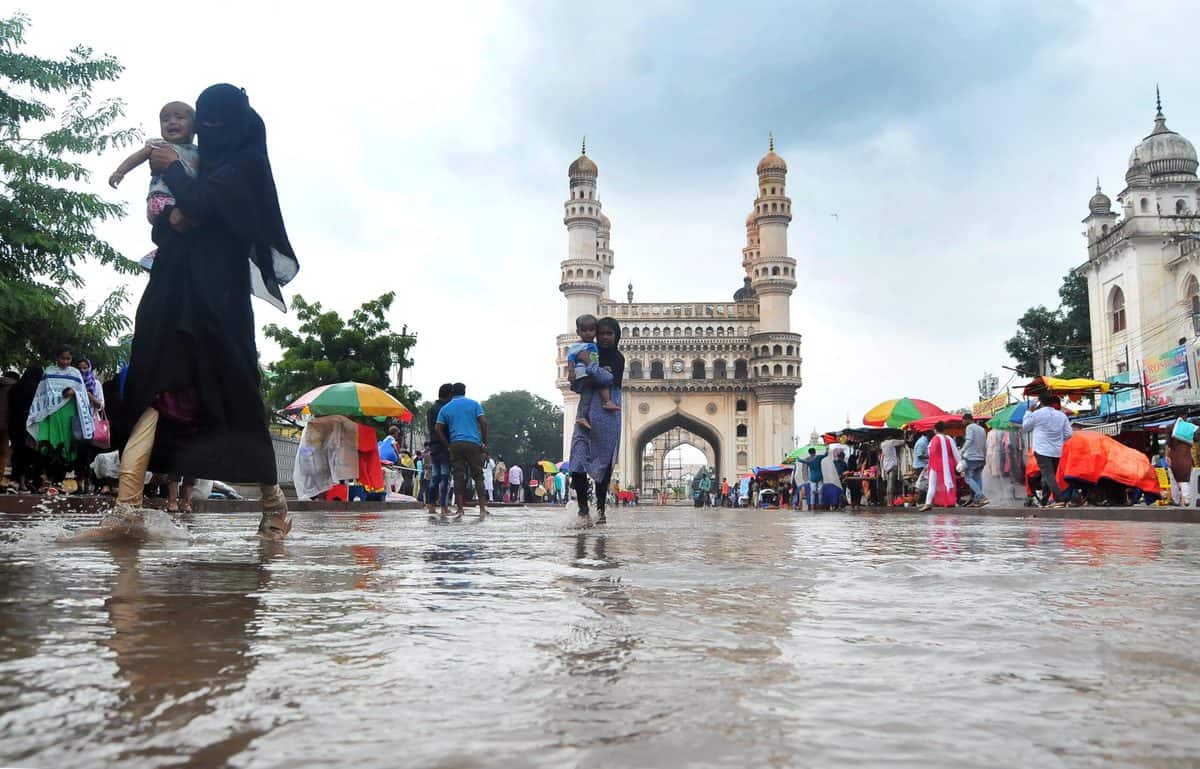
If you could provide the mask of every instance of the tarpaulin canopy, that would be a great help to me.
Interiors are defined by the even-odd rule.
[[[879,441],[891,438],[898,438],[903,436],[903,431],[897,428],[887,427],[865,427],[863,428],[846,428],[827,432],[822,435],[822,439],[825,444],[844,442],[849,443],[857,443],[867,441]],[[819,449],[824,447],[815,447]]]
[[[1100,393],[1108,393],[1112,385],[1108,382],[1086,378],[1065,379],[1046,376],[1036,378],[1026,385],[1023,392],[1027,396],[1036,396],[1045,393],[1057,395],[1086,395]]]
[[[753,468],[753,474],[756,476],[765,473],[791,473],[793,468],[782,465],[775,465],[773,466],[757,466]]]
[[[934,429],[938,422],[944,422],[946,427],[962,427],[963,423],[963,419],[962,415],[956,414],[936,414],[916,420],[905,425],[905,429],[921,432]]]
[[[1149,460],[1142,452],[1124,445],[1109,436],[1094,431],[1076,431],[1063,445],[1057,476],[1058,485],[1065,487],[1067,482],[1074,481],[1093,485],[1104,479],[1126,486],[1134,487],[1156,496],[1160,494],[1159,481]]]

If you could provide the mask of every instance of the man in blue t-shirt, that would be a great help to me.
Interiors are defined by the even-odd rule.
[[[821,493],[823,482],[823,475],[820,463],[828,456],[828,450],[823,454],[817,456],[815,448],[809,448],[807,457],[801,460],[808,470],[808,493],[810,509],[814,509],[821,504]]]
[[[452,465],[456,503],[456,516],[462,516],[466,498],[467,473],[469,468],[478,495],[481,519],[487,515],[486,496],[482,491],[485,487],[483,479],[483,455],[487,438],[487,421],[482,408],[478,402],[465,397],[465,383],[452,384],[451,400],[440,409],[436,421],[436,435],[440,443],[448,447]]]

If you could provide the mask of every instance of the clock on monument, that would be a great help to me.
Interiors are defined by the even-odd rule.
[[[684,369],[684,362],[677,360],[672,365],[672,370],[676,373],[682,373]]]

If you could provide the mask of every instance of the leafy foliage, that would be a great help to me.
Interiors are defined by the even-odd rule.
[[[1083,276],[1069,273],[1065,277],[1059,293],[1061,303],[1059,311],[1062,317],[1063,329],[1063,348],[1060,354],[1063,363],[1062,374],[1067,377],[1090,377],[1092,373],[1092,347],[1087,282]]]
[[[97,356],[106,339],[129,326],[118,312],[127,298],[122,290],[113,293],[94,314],[88,315],[82,305],[71,301],[69,290],[84,284],[77,268],[91,258],[122,272],[135,273],[139,267],[95,234],[96,224],[123,216],[123,206],[79,189],[91,176],[79,157],[130,144],[140,138],[134,129],[110,130],[111,124],[124,114],[121,100],[92,101],[91,90],[99,82],[116,80],[123,67],[112,56],[95,56],[90,48],[76,47],[63,59],[40,58],[20,52],[29,18],[19,14],[0,20],[0,361],[16,364],[42,362],[48,336],[55,335],[51,347],[65,343]],[[64,101],[66,105],[57,111],[47,99]]]
[[[561,408],[541,397],[523,390],[499,392],[482,402],[489,426],[489,453],[510,463],[527,463],[547,459],[551,461],[562,459],[563,415]]]
[[[385,315],[396,297],[393,291],[363,304],[346,320],[333,311],[325,311],[319,302],[309,302],[299,295],[293,296],[292,305],[300,322],[298,333],[275,324],[268,325],[263,329],[266,336],[280,344],[283,351],[282,359],[269,365],[266,379],[269,383],[266,398],[269,407],[281,409],[306,392],[321,385],[347,381],[357,381],[384,389],[413,410],[420,399],[420,393],[408,387],[401,389],[392,386],[390,372],[396,362],[406,369],[413,364],[407,353],[415,343],[415,337],[393,333]]]
[[[1052,311],[1041,305],[1028,309],[1017,323],[1017,333],[1005,342],[1005,349],[1016,362],[1020,374],[1033,377],[1040,374],[1079,377],[1091,376],[1092,367],[1090,328],[1086,281],[1083,277],[1068,272],[1059,291],[1061,303],[1059,308]]]

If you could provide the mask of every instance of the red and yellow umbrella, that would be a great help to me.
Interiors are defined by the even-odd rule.
[[[903,397],[885,401],[878,404],[867,412],[863,418],[864,425],[875,427],[882,427],[901,428],[906,424],[928,416],[944,413],[943,409],[927,401]]]
[[[284,409],[285,413],[300,413],[321,416],[335,415],[371,417],[392,417],[406,423],[411,422],[413,417],[411,411],[391,395],[377,387],[357,382],[344,382],[315,388],[299,398]]]

